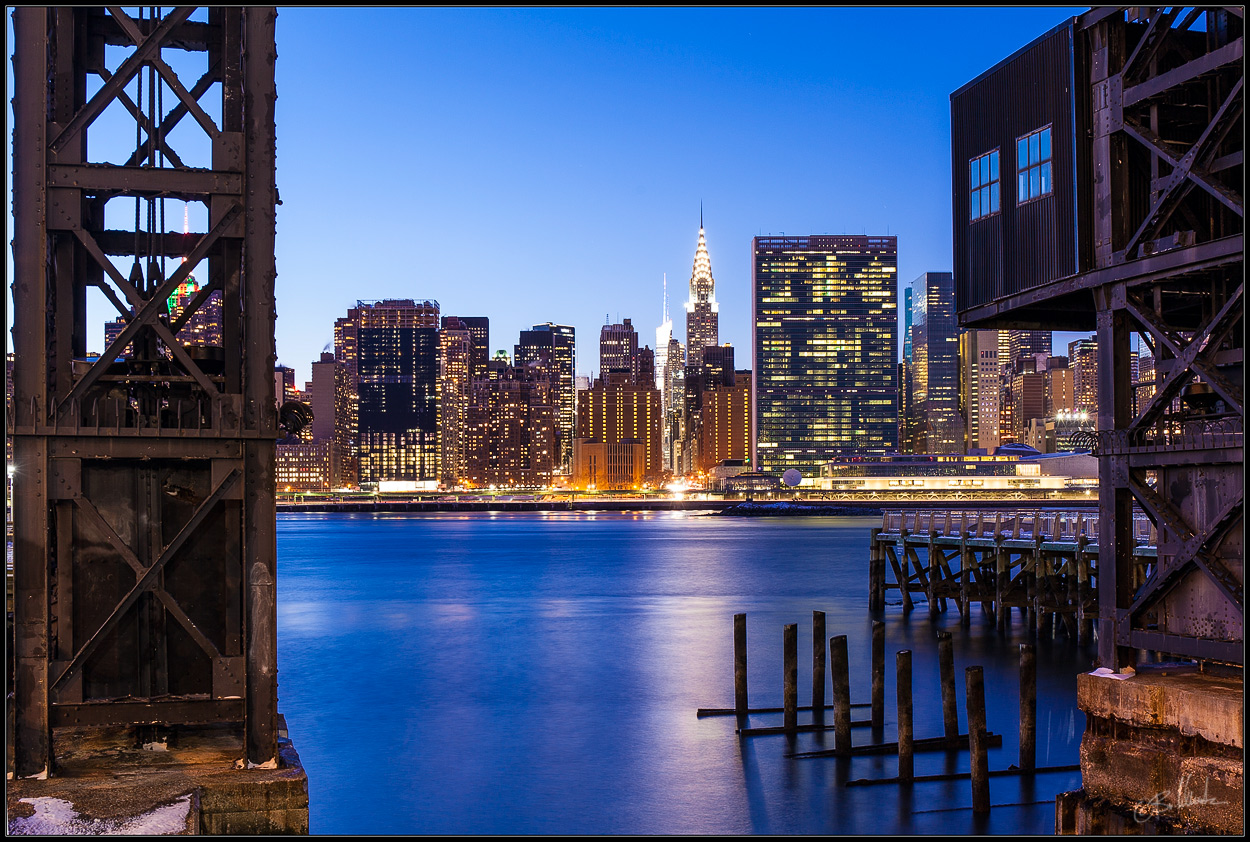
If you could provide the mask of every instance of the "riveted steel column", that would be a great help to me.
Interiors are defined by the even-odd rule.
[[[276,221],[274,82],[276,11],[270,8],[248,8],[243,11],[244,55],[244,132],[247,137],[245,171],[245,226],[243,256],[245,359],[244,429],[257,435],[245,445],[245,568],[247,572],[247,648],[248,680],[247,703],[247,751],[249,762],[261,764],[277,760],[277,727],[275,469],[276,406],[272,388],[272,374],[276,356],[274,342],[275,229]]]
[[[48,9],[23,7],[13,11],[15,40],[13,109],[15,118],[13,191],[14,235],[14,276],[12,286],[14,306],[14,417],[9,421],[14,438],[13,457],[15,696],[14,770],[18,777],[50,773],[52,760],[49,700],[49,597],[48,464],[46,442],[38,433],[45,423],[48,403],[47,308],[47,187]]]

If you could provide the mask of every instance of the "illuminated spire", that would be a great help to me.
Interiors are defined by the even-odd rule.
[[[183,234],[185,235],[189,234],[189,203],[184,203],[184,225]],[[182,258],[182,262],[185,263],[187,259],[185,253]]]
[[[715,302],[714,290],[715,284],[711,269],[710,258],[707,248],[705,232],[702,226],[702,207],[701,209],[701,221],[690,283],[690,304],[701,302]]]
[[[668,300],[667,293],[667,286],[666,273],[663,273],[663,323],[667,323],[670,321]]]

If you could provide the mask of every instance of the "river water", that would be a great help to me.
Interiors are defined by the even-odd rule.
[[[833,732],[738,738],[734,717],[696,717],[697,708],[733,706],[733,614],[747,613],[751,706],[781,706],[783,625],[799,623],[799,705],[811,703],[811,611],[827,612],[827,635],[848,635],[853,703],[869,702],[871,620],[867,607],[869,530],[880,518],[735,518],[686,513],[566,513],[457,514],[281,514],[278,519],[279,705],[309,777],[311,831],[316,834],[1046,834],[1054,832],[1054,795],[1081,786],[1078,772],[991,778],[992,810],[987,818],[973,816],[968,780],[847,788],[847,780],[896,776],[897,757],[790,759],[791,752],[833,747]],[[934,624],[923,604],[908,617],[896,603],[886,609],[886,711],[884,731],[855,727],[854,744],[895,740],[894,652],[912,649],[915,736],[942,735],[935,629],[953,631],[961,728],[965,732],[963,667],[984,666],[989,730],[1003,735],[1003,747],[989,750],[990,769],[1005,769],[1018,760],[1018,649],[1029,637],[1018,614],[1004,637],[975,608],[971,628],[961,628],[954,605]],[[1075,677],[1094,657],[1063,638],[1038,640],[1038,766],[1076,764],[1084,720],[1075,706]],[[916,775],[968,771],[968,753],[916,753]],[[756,714],[750,726],[781,725],[782,714]],[[868,719],[868,708],[854,708],[853,719]]]

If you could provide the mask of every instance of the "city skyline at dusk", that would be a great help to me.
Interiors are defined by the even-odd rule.
[[[437,298],[443,313],[490,317],[492,349],[511,349],[521,331],[545,322],[573,325],[585,339],[605,323],[631,317],[646,340],[662,317],[664,276],[668,279],[670,311],[681,307],[697,240],[701,204],[721,307],[721,341],[749,348],[751,239],[764,235],[875,234],[898,236],[900,287],[924,272],[951,269],[949,94],[1079,8],[1005,9],[279,9],[278,104],[277,353],[301,384],[333,336],[333,322],[359,299]],[[102,299],[91,322],[90,350],[103,350],[103,322],[114,315]],[[577,374],[596,369],[595,348],[578,342]],[[191,206],[191,230],[202,230],[204,216]],[[6,138],[7,186],[11,187],[11,138]],[[170,224],[181,228],[181,202]]]

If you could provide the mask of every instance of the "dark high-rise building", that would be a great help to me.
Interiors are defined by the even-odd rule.
[[[629,318],[625,318],[621,324],[606,324],[600,328],[600,374],[625,371],[630,373],[631,378],[636,378],[637,374],[638,335]]]
[[[904,426],[912,435],[911,441],[899,442],[904,453],[950,454],[964,452],[964,423],[959,411],[959,331],[955,312],[953,275],[948,272],[929,272],[921,275],[911,284],[911,356],[908,368],[910,393],[906,402],[911,417]]]
[[[375,302],[358,302],[345,319],[336,321],[336,357],[342,360],[355,387],[358,403],[358,445],[361,484],[394,481],[434,484],[439,478],[438,406],[439,304],[431,300],[394,299]]]
[[[898,353],[897,238],[892,236],[816,235],[799,237],[756,237],[753,242],[753,324],[755,467],[772,473],[795,467],[808,476],[817,476],[821,465],[839,456],[864,454],[881,455],[897,450],[897,369]]]
[[[902,331],[903,343],[902,355],[905,362],[911,362],[913,353],[912,338],[912,330],[913,305],[912,300],[913,290],[910,286],[903,289],[903,304],[902,311],[903,327]]]
[[[556,442],[555,471],[567,474],[571,469],[576,418],[576,392],[575,371],[576,349],[575,330],[573,326],[549,323],[535,325],[529,330],[520,332],[519,341],[515,348],[514,365],[521,368],[542,360],[549,378],[553,404]]]
[[[718,304],[715,297],[715,287],[701,214],[699,233],[689,286],[689,299],[686,303],[687,366],[694,367],[700,366],[704,347],[719,345],[718,322]]]
[[[669,342],[664,366],[662,392],[662,408],[664,421],[663,444],[665,469],[675,473],[681,470],[685,433],[684,394],[685,367],[683,362],[684,348],[676,338],[671,338]]]

